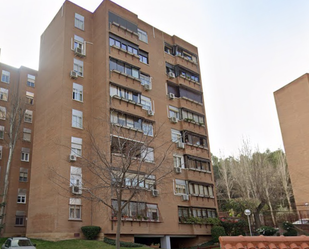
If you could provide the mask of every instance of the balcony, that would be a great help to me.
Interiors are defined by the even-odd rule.
[[[119,47],[115,45],[111,46],[110,47],[110,52],[112,56],[113,57],[123,61],[125,61],[131,64],[139,63],[139,56]]]
[[[175,64],[178,64],[187,68],[195,72],[198,72],[198,66],[197,62],[196,62],[193,60],[185,56],[183,56],[180,54],[179,54],[175,56]]]
[[[142,91],[143,87],[142,88],[140,79],[136,78],[132,76],[121,72],[116,70],[112,70],[111,72],[110,70],[110,77],[111,81],[115,83],[120,84],[125,87],[130,87],[128,88],[134,89],[138,91]]]
[[[189,154],[193,156],[206,158],[210,158],[210,156],[209,149],[202,146],[194,145],[186,143],[185,144],[185,149],[184,154]]]
[[[110,24],[110,32],[114,33],[115,34],[133,42],[134,43],[138,43],[138,34],[127,28],[118,24],[119,23],[113,22],[111,23]]]
[[[186,97],[180,97],[179,99],[180,103],[180,107],[185,108],[191,110],[193,110],[199,113],[204,113],[204,111],[203,104],[199,102],[192,100]]]
[[[194,89],[194,90],[198,91],[202,91],[201,84],[199,82],[195,81],[188,77],[186,77],[182,75],[181,75],[177,77],[177,83],[180,84],[187,86]]]
[[[195,122],[192,120],[187,119],[183,119],[181,122],[182,126],[182,130],[189,130],[193,132],[201,134],[205,134],[206,132],[206,128],[204,123],[199,123]]]

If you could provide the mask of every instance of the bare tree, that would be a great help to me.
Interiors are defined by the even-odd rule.
[[[21,125],[24,119],[25,109],[25,99],[21,98],[18,94],[17,89],[12,89],[11,93],[9,97],[10,101],[9,100],[9,105],[5,114],[4,110],[0,110],[0,115],[4,116],[8,121],[8,126],[5,131],[4,141],[9,150],[8,154],[8,158],[6,163],[5,174],[3,185],[2,195],[1,193],[2,201],[0,207],[0,233],[4,226],[5,214],[5,209],[7,198],[8,191],[9,187],[9,179],[11,168],[12,160],[14,153],[15,147],[17,142],[20,138],[21,129]]]
[[[154,196],[158,192],[157,188],[158,184],[163,184],[163,180],[173,171],[173,163],[169,161],[169,155],[171,150],[176,144],[166,141],[160,127],[157,128],[157,132],[153,134],[152,129],[142,132],[125,128],[115,124],[107,124],[111,127],[109,132],[103,129],[92,129],[88,131],[89,137],[89,143],[82,156],[79,161],[83,171],[87,172],[88,177],[77,182],[71,180],[70,184],[80,190],[81,197],[93,201],[100,203],[111,209],[113,217],[117,217],[116,242],[116,247],[120,249],[120,241],[122,212],[129,203],[137,198],[142,198],[146,191],[152,191]],[[70,179],[65,178],[65,176],[59,174],[53,169],[51,169],[51,180],[62,188],[67,190]]]
[[[232,163],[233,158],[229,158],[225,159],[221,159],[219,160],[218,169],[219,176],[218,185],[220,185],[220,189],[222,188],[226,194],[229,201],[230,200],[231,200],[232,193],[232,189],[234,184],[234,181],[232,177],[231,176],[231,171]]]
[[[292,211],[291,198],[293,195],[291,186],[290,182],[290,178],[288,170],[288,166],[287,166],[285,154],[280,150],[279,150],[276,152],[277,156],[277,162],[276,164],[277,170],[282,187],[284,191],[285,196],[288,203],[289,210]]]

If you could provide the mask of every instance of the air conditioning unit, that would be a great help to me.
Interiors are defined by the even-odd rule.
[[[150,110],[147,110],[148,117],[149,116],[154,116],[154,111]]]
[[[178,121],[179,120],[175,117],[170,117],[170,121],[173,123],[177,123]]]
[[[79,194],[80,196],[81,192],[81,188],[78,186],[73,185],[72,188],[72,193],[75,194]]]
[[[145,84],[144,87],[145,90],[148,91],[152,89],[152,88],[149,84]]]
[[[76,155],[72,154],[69,155],[69,160],[72,162],[76,161],[77,159]]]
[[[168,75],[169,78],[175,78],[175,73],[171,72],[169,72]]]
[[[175,99],[175,94],[173,93],[169,93],[169,99]]]
[[[185,201],[189,201],[189,195],[185,195],[187,194],[183,195],[182,196],[182,200]]]
[[[182,172],[182,169],[179,167],[175,167],[175,171],[178,175],[179,174]]]
[[[72,70],[70,73],[70,77],[74,79],[76,79],[78,76],[77,72],[76,72]]]
[[[185,148],[185,144],[183,142],[179,141],[177,144],[177,147],[181,149],[184,149]]]
[[[155,197],[157,197],[159,195],[159,191],[157,189],[153,189],[152,191],[152,195]]]
[[[81,57],[82,57],[86,56],[83,54],[83,49],[79,47],[76,47],[74,50],[75,54]]]

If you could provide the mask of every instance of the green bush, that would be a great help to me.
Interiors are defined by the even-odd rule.
[[[240,219],[238,220],[230,220],[222,221],[221,219],[221,226],[223,226],[227,235],[228,236],[232,236],[245,235],[245,228],[247,225],[245,221]]]
[[[267,236],[273,236],[277,231],[277,229],[269,226],[262,226],[255,231],[262,235]]]
[[[123,247],[142,247],[143,245],[141,244],[129,242],[121,242],[120,240],[120,246]],[[108,244],[113,245],[115,246],[116,244],[116,240],[105,237],[104,238],[104,242]]]
[[[213,242],[219,242],[219,237],[222,236],[226,236],[225,230],[224,227],[220,226],[213,226],[211,230],[211,234]]]
[[[288,231],[282,234],[285,236],[297,236],[297,231],[294,229]]]
[[[282,224],[282,228],[288,232],[283,233],[284,236],[297,236],[297,232],[294,225],[293,224],[286,221],[287,222],[283,222]]]
[[[84,226],[82,227],[81,228],[81,229],[84,235],[87,239],[88,240],[92,240],[96,239],[96,238],[100,232],[101,230],[102,229],[98,226]]]

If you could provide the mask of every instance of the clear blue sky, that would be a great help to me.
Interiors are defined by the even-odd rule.
[[[225,156],[237,154],[243,139],[250,139],[252,146],[258,146],[262,152],[268,148],[272,150],[283,147],[280,129],[273,96],[273,92],[307,72],[309,67],[309,1],[305,0],[232,0],[167,0],[114,0],[120,5],[137,14],[139,18],[169,34],[174,34],[195,45],[199,48],[199,57],[203,84],[206,112],[212,153]],[[63,0],[0,0],[0,31],[1,62],[17,67],[21,65],[36,69],[38,68],[39,48],[40,36],[62,5]],[[90,11],[94,11],[96,7],[100,4],[101,0],[72,0],[77,4]]]

